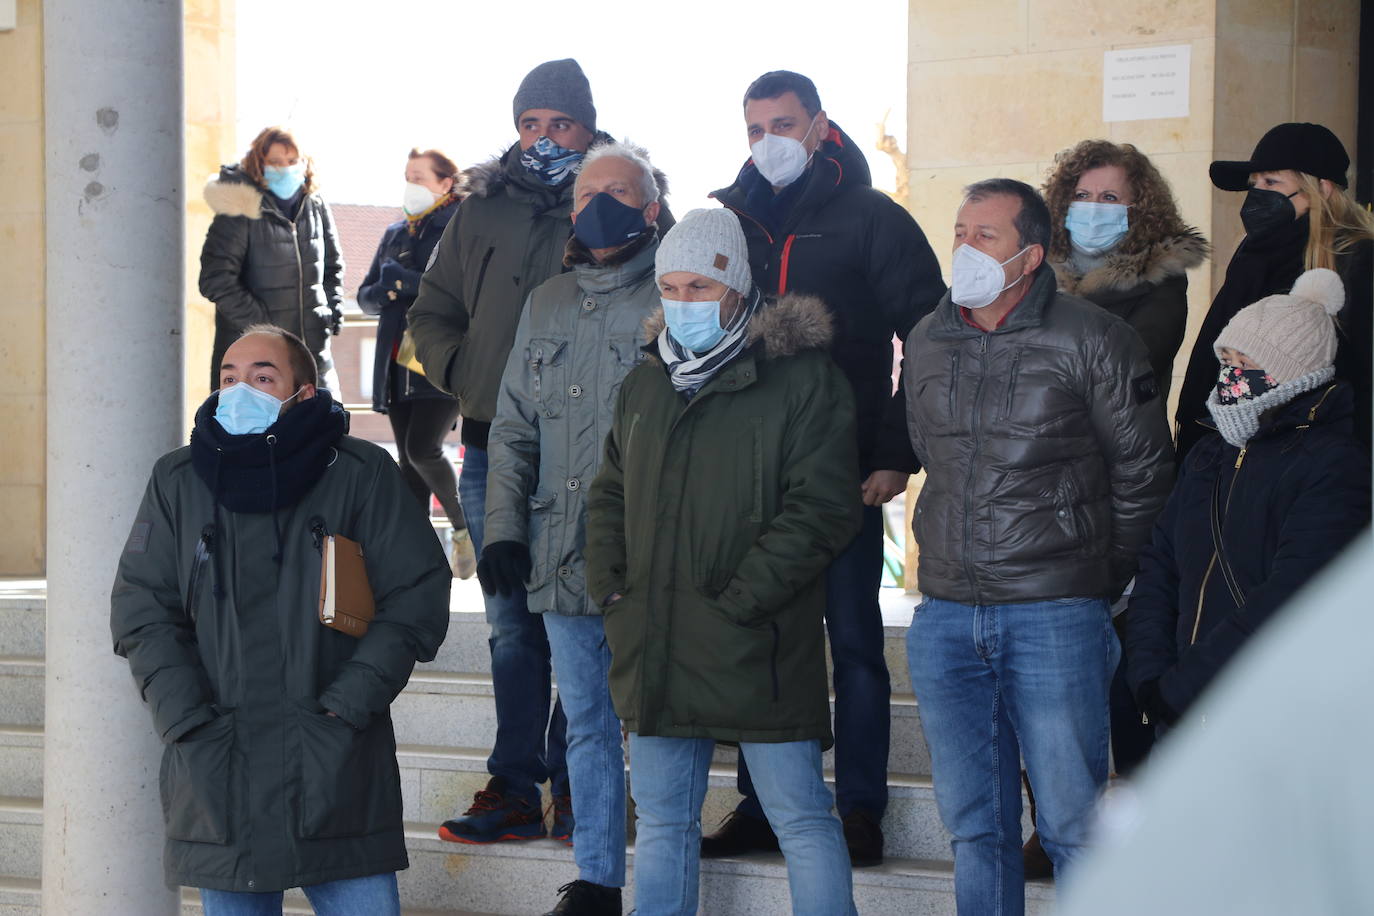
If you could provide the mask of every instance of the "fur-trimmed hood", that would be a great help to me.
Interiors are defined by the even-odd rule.
[[[239,216],[255,219],[261,218],[263,202],[263,193],[237,165],[222,166],[220,173],[208,181],[203,192],[204,199],[216,215]]]
[[[1180,275],[1204,262],[1210,253],[1209,242],[1196,230],[1191,228],[1179,235],[1159,241],[1141,251],[1130,254],[1109,253],[1101,265],[1083,275],[1077,273],[1071,261],[1052,263],[1061,290],[1074,295],[1085,296],[1098,292],[1124,292],[1145,284],[1159,284],[1170,277]]]
[[[789,357],[808,350],[828,350],[834,337],[834,320],[829,310],[820,298],[798,294],[788,294],[778,300],[765,302],[750,321],[747,337],[749,346],[760,345],[765,358],[773,359]],[[652,343],[667,325],[661,305],[647,317],[643,324],[643,340],[646,345]]]
[[[510,182],[509,168],[519,168],[518,158],[520,148],[517,142],[504,153],[469,168],[463,172],[466,189],[471,194],[478,197],[488,197],[497,193]],[[656,166],[653,171],[661,202],[669,192],[667,176]],[[610,142],[614,142],[614,138],[599,130],[592,142],[593,147]],[[621,141],[623,145],[650,159],[647,150],[632,143]]]

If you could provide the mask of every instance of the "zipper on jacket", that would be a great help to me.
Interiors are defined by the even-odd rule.
[[[472,298],[472,302],[469,305],[469,314],[470,318],[475,318],[476,313],[481,291],[484,284],[484,280],[490,261],[494,254],[495,246],[490,246],[483,257],[480,267]]]
[[[959,377],[959,370],[961,359],[961,351],[955,348],[951,353],[950,382],[948,400],[948,409],[951,422],[957,417],[957,393]]]
[[[980,368],[974,400],[971,432],[974,440],[974,447],[969,459],[964,489],[963,548],[963,556],[966,575],[972,591],[975,604],[979,603],[979,591],[975,575],[972,554],[972,543],[973,483],[978,461],[981,451],[981,431],[980,412],[987,370],[987,348],[988,332],[983,332],[980,342]]]
[[[1207,586],[1218,558],[1218,554],[1214,546],[1212,557],[1204,576],[1198,599],[1195,620],[1189,644],[1191,646],[1195,644],[1198,637],[1204,602]],[[1229,513],[1229,506],[1238,474],[1247,452],[1247,447],[1241,447],[1234,465],[1232,480],[1228,488],[1226,500],[1222,512],[1222,524]]]
[[[300,215],[307,210],[307,199],[303,198],[300,205],[300,209],[292,221],[293,251],[295,255],[298,280],[298,313],[300,328],[300,336],[303,341],[307,340],[304,324],[304,300],[303,261],[299,247],[300,240],[298,232]],[[328,339],[328,327],[324,338]]]
[[[203,571],[213,550],[213,544],[215,533],[215,525],[211,523],[205,525],[196,546],[189,580],[186,607],[187,615],[194,626],[198,616],[200,581]]]
[[[796,238],[796,235],[788,235],[782,249],[780,261],[780,271],[778,285],[778,296],[780,297],[786,294],[787,290],[787,282],[791,248]]]
[[[1003,413],[1004,420],[1010,420],[1012,413],[1013,399],[1019,371],[1019,364],[1021,357],[1022,349],[1018,348],[1014,354],[1010,371]]]

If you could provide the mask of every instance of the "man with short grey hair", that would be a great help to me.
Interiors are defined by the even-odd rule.
[[[500,386],[490,435],[484,549],[477,570],[486,593],[506,596],[524,589],[530,611],[542,615],[567,723],[567,758],[575,826],[573,844],[580,878],[561,888],[564,895],[550,916],[619,916],[626,868],[626,801],[621,731],[609,690],[610,653],[606,641],[600,601],[588,596],[584,576],[586,489],[601,465],[602,445],[611,426],[616,393],[624,376],[644,357],[640,347],[641,323],[660,302],[654,276],[660,198],[667,184],[639,149],[611,142],[589,150],[573,186],[573,236],[567,243],[562,263],[571,269],[536,287],[525,306]]]
[[[907,633],[911,677],[930,751],[937,804],[954,841],[956,901],[960,914],[1016,914],[1024,910],[1019,759],[1023,756],[1036,800],[1041,841],[1058,871],[1084,848],[1092,805],[1108,774],[1108,688],[1121,652],[1108,609],[1135,573],[1136,557],[1171,487],[1173,457],[1166,416],[1145,346],[1129,325],[1085,300],[1057,292],[1054,272],[1044,260],[1050,234],[1049,210],[1034,189],[1018,180],[994,179],[970,185],[956,218],[951,290],[907,338],[905,369],[909,432],[927,476],[912,523],[920,549],[919,586],[924,598]]]

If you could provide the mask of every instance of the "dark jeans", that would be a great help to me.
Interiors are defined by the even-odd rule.
[[[890,729],[890,682],[884,654],[884,630],[878,598],[882,571],[883,532],[881,507],[864,507],[862,529],[850,546],[833,561],[826,574],[827,608],[825,616],[833,668],[836,793],[836,808],[841,817],[860,810],[880,822],[888,800],[887,777]],[[753,787],[743,754],[739,756],[738,789],[744,797],[737,810],[746,815],[763,820],[764,814]]]
[[[529,612],[524,588],[509,596],[484,595],[486,617],[492,631],[489,640],[498,729],[487,765],[490,773],[505,780],[507,792],[538,803],[540,796],[539,784],[550,779],[552,795],[570,795],[566,758],[566,722],[561,703],[555,704],[550,718],[551,680],[551,653],[542,615]],[[468,510],[468,527],[475,551],[480,557],[484,534],[487,451],[467,445],[459,485],[462,501]]]
[[[452,465],[443,453],[443,439],[453,428],[459,413],[458,400],[449,398],[426,398],[409,400],[393,399],[388,406],[388,418],[394,434],[400,469],[407,484],[428,513],[430,493],[437,497],[454,530],[462,530],[466,525],[458,494],[457,479]]]

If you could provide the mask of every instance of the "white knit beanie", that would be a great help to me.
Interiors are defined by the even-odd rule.
[[[1333,365],[1337,346],[1336,332],[1332,318],[1343,306],[1345,299],[1344,283],[1334,271],[1318,268],[1302,273],[1289,294],[1267,297],[1243,309],[1234,316],[1215,341],[1214,347],[1219,358],[1222,348],[1230,348],[1246,355],[1280,384],[1287,383]]]
[[[737,217],[726,208],[691,210],[670,229],[657,248],[654,279],[659,280],[667,273],[682,271],[698,274],[720,282],[739,293],[747,295],[753,286],[748,260],[747,244]]]

